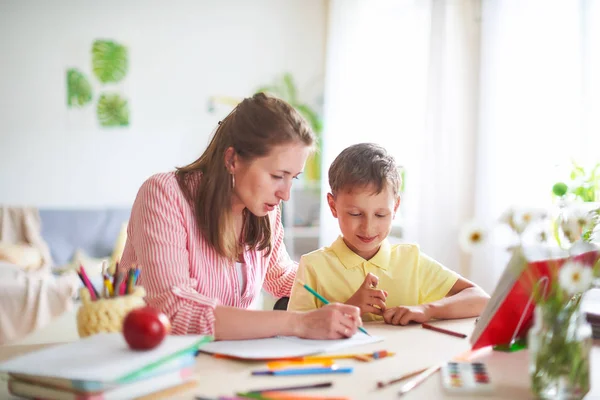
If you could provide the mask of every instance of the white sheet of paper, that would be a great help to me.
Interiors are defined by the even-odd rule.
[[[295,337],[282,336],[270,338],[249,340],[217,341],[205,344],[199,350],[206,353],[223,355],[245,359],[275,359],[299,357],[308,355],[335,351],[361,345],[375,343],[383,341],[383,337],[371,336],[358,332],[352,338],[336,340],[317,340],[303,339]]]

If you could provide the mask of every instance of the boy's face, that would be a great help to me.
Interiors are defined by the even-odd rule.
[[[334,217],[338,219],[339,225],[346,245],[357,254],[367,260],[373,257],[379,249],[381,242],[390,234],[392,221],[399,205],[400,199],[394,197],[393,192],[387,186],[377,195],[373,186],[359,188],[354,188],[350,191],[341,191],[334,197],[330,192],[327,196],[328,203]]]

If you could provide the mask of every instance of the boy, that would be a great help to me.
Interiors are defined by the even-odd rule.
[[[333,216],[338,219],[342,235],[331,245],[302,256],[289,304],[288,310],[307,311],[324,305],[298,283],[306,283],[329,301],[350,304],[360,308],[363,320],[383,320],[388,324],[405,325],[412,321],[422,323],[432,319],[477,317],[484,309],[489,297],[482,289],[419,251],[419,246],[412,244],[390,244],[387,239],[400,201],[401,178],[394,158],[378,145],[367,143],[361,143],[347,148],[339,154],[329,169],[329,182],[332,192],[327,194],[327,200]]]

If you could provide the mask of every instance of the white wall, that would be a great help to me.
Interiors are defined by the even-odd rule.
[[[285,71],[291,72],[302,89],[323,90],[313,83],[323,79],[326,32],[326,0],[226,0],[214,1],[170,0],[123,1],[119,0],[90,1],[64,0],[0,0],[0,203],[21,204],[50,207],[129,206],[134,199],[140,184],[153,173],[169,170],[192,161],[201,153],[216,123],[229,109],[225,105],[212,114],[207,111],[207,100],[211,95],[248,96],[260,85],[270,82]],[[120,87],[129,100],[131,114],[130,127],[125,129],[102,129],[97,126],[94,102],[83,111],[66,108],[65,70],[70,67],[81,68],[94,83],[96,96],[99,86],[90,71],[90,50],[93,39],[111,38],[129,46],[130,72]]]

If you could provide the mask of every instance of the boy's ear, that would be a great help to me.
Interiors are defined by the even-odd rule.
[[[395,215],[399,207],[401,199],[400,196],[398,196],[395,202],[394,209],[394,218],[395,216]]]
[[[336,207],[335,201],[334,197],[332,193],[328,193],[327,196],[327,201],[330,209],[332,213],[333,217],[337,218],[338,217]]]

